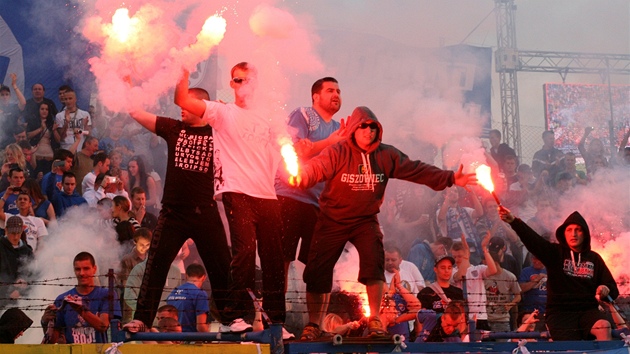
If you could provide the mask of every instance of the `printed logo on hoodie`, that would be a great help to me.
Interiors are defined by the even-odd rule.
[[[377,183],[383,183],[385,180],[385,173],[380,173],[374,174],[368,172],[371,172],[367,166],[361,163],[358,167],[358,173],[354,174],[348,173],[343,173],[341,176],[341,182],[349,184],[351,187],[352,191],[356,191],[367,190],[373,189],[373,185]]]
[[[574,267],[573,263],[572,263],[571,259],[565,259],[563,269],[564,273],[570,276],[575,277],[582,278],[586,278],[590,279],[594,277],[594,264],[588,261],[579,263]]]

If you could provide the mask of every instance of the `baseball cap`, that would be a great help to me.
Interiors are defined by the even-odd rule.
[[[24,223],[21,217],[17,216],[11,216],[11,217],[7,219],[5,227],[6,232],[9,233],[22,233],[23,229]]]
[[[435,262],[434,266],[437,266],[442,260],[446,259],[450,261],[453,266],[455,264],[455,260],[452,256],[448,255],[443,255],[439,257],[438,257]]]
[[[488,247],[489,251],[492,252],[497,253],[505,247],[505,242],[502,237],[497,236],[493,236],[490,240]]]

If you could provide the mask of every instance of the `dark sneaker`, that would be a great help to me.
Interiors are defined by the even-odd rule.
[[[308,323],[304,328],[300,338],[300,341],[312,341],[316,340],[322,336],[322,332],[320,328],[316,325],[312,323]]]
[[[221,333],[240,333],[249,332],[253,330],[253,329],[252,325],[246,322],[243,319],[239,318],[233,321],[228,325],[221,325],[219,329],[220,334]]]
[[[371,337],[377,337],[386,336],[388,332],[384,330],[382,322],[381,322],[379,317],[374,316],[374,317],[369,318],[367,327],[368,331],[368,336]]]
[[[133,320],[127,323],[128,324],[123,325],[122,329],[130,333],[146,332],[147,330],[146,326],[145,325],[142,321],[138,320]]]

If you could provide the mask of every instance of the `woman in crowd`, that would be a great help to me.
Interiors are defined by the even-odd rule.
[[[119,178],[123,183],[126,189],[127,187],[127,192],[132,191],[128,187],[129,178],[128,171],[122,168],[122,162],[123,158],[121,152],[117,150],[113,150],[109,155],[110,161],[110,169],[109,173],[111,176]]]
[[[39,106],[39,110],[40,126],[36,128],[30,126],[28,127],[27,136],[32,146],[37,146],[36,150],[33,154],[37,163],[36,173],[40,173],[44,174],[50,172],[52,165],[54,150],[59,148],[59,144],[54,138],[54,132],[57,128],[54,117],[48,103],[42,102]]]
[[[133,235],[136,229],[140,227],[140,225],[134,218],[130,216],[130,202],[126,197],[120,196],[113,197],[113,204],[111,210],[111,214],[117,235],[117,239],[120,244],[126,244],[133,245]]]
[[[8,175],[9,171],[14,168],[18,168],[22,169],[25,173],[25,177],[29,178],[28,177],[28,172],[26,164],[25,156],[21,148],[17,144],[13,143],[8,145],[5,149],[4,153],[5,153],[4,161],[1,168],[0,191],[4,191],[8,188],[9,184]]]
[[[139,156],[133,156],[128,164],[129,182],[128,190],[131,190],[136,187],[142,187],[146,192],[146,207],[147,211],[157,216],[159,210],[158,206],[158,194],[155,180],[146,172],[146,168],[143,159]]]
[[[49,228],[56,225],[56,215],[53,207],[51,202],[43,195],[41,188],[39,184],[36,180],[32,179],[27,179],[24,183],[23,188],[31,197],[33,201],[33,215],[42,219],[44,222],[47,228]]]

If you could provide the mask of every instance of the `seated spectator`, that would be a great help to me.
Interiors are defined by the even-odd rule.
[[[206,291],[201,288],[206,276],[203,266],[196,264],[191,264],[186,269],[186,283],[175,288],[170,294],[167,299],[167,303],[174,306],[178,309],[180,322],[184,332],[209,332],[208,320],[209,306],[209,299]]]
[[[87,201],[76,192],[76,178],[72,172],[65,172],[62,178],[62,182],[58,186],[61,190],[54,193],[52,203],[57,216],[62,217],[70,208],[79,206],[84,204],[87,205]]]
[[[21,310],[17,308],[11,308],[6,310],[0,318],[0,344],[14,344],[15,340],[21,336],[32,325],[33,321]]]
[[[171,318],[176,320],[179,321],[179,313],[176,307],[172,305],[168,304],[162,306],[160,306],[157,311],[156,316],[156,321],[159,321],[165,318]],[[170,289],[169,292],[170,294]]]
[[[576,184],[585,185],[589,182],[588,181],[586,174],[582,171],[577,170],[576,165],[576,157],[575,153],[571,152],[566,152],[564,159],[564,168],[563,172],[569,173],[572,177],[572,186],[575,186]]]
[[[420,310],[417,314],[417,322],[419,326],[420,332],[415,341],[416,343],[429,342],[461,342],[463,337],[467,334],[467,326],[463,301],[451,301],[447,306],[444,313],[437,313],[431,310]]]
[[[75,256],[73,262],[74,272],[77,279],[77,286],[72,289],[57,296],[52,309],[57,311],[54,326],[54,333],[51,339],[51,343],[85,344],[98,343],[106,343],[110,319],[110,310],[115,318],[120,318],[120,309],[117,295],[114,291],[114,308],[110,309],[109,293],[108,289],[95,286],[95,281],[97,274],[97,266],[94,258],[89,252],[81,252]]]

